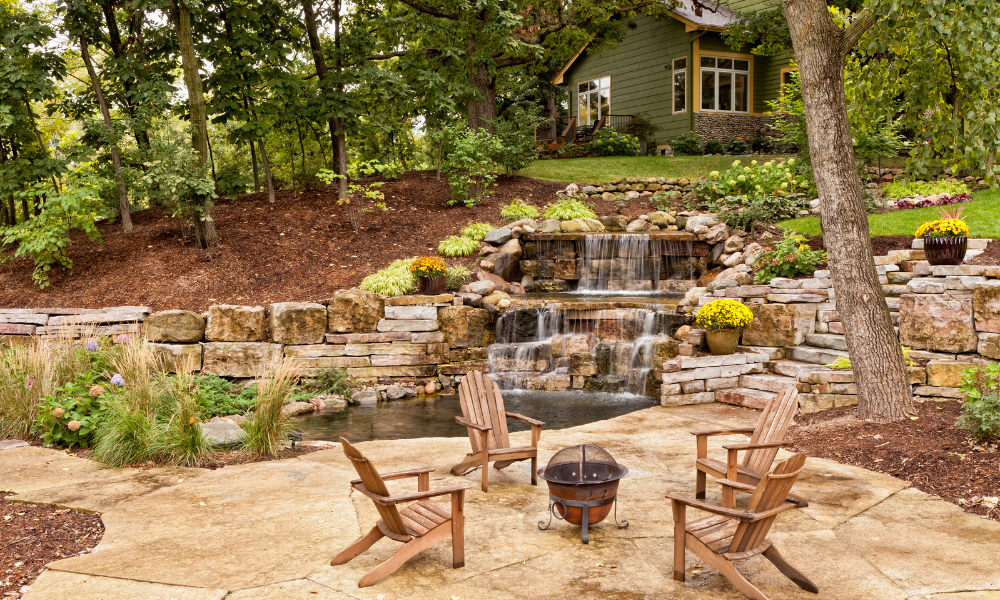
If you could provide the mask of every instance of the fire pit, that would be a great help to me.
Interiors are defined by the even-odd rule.
[[[588,526],[604,520],[609,514],[616,499],[619,480],[628,473],[627,467],[618,464],[606,450],[592,444],[584,444],[563,449],[554,455],[545,468],[538,470],[538,476],[548,483],[550,502],[550,515],[548,523],[539,520],[538,529],[547,530],[551,524],[552,517],[582,526],[582,543],[589,543]],[[614,523],[621,529],[628,528],[628,522],[623,519],[620,525],[615,514]]]

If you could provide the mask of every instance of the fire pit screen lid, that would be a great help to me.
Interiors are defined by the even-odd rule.
[[[540,475],[544,480],[556,483],[573,484],[598,483],[617,480],[623,477],[628,473],[628,469],[623,465],[619,465],[613,457],[605,450],[598,446],[590,444],[583,444],[562,449],[554,455]]]

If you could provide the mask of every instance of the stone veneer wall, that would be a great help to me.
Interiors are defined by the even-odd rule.
[[[694,114],[694,133],[701,135],[708,139],[712,139],[727,143],[734,138],[741,137],[749,144],[752,140],[758,137],[771,137],[776,134],[768,126],[772,121],[771,116],[725,113],[710,113],[700,112]]]

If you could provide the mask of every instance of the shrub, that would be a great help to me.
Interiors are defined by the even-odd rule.
[[[695,156],[704,154],[702,141],[703,137],[692,132],[688,132],[670,140],[669,143],[675,155],[690,155]]]
[[[922,200],[900,200],[896,203],[895,208],[900,210],[920,208],[970,202],[972,198],[970,194],[961,193],[949,196],[942,196],[938,195],[935,199],[930,198],[926,198]]]
[[[750,147],[753,152],[762,153],[767,153],[771,152],[774,146],[773,141],[768,137],[761,136],[751,140]]]
[[[410,265],[410,271],[417,277],[430,277],[444,275],[447,269],[446,263],[437,257],[422,257],[412,261]]]
[[[535,141],[534,130],[549,120],[541,116],[536,104],[527,108],[521,105],[516,105],[505,112],[505,118],[494,121],[494,127],[499,143],[493,152],[492,159],[509,174],[525,168],[538,157],[538,147]]]
[[[471,275],[470,270],[463,266],[457,265],[453,265],[448,267],[446,274],[446,289],[451,290],[457,290],[468,281]]]
[[[734,155],[746,155],[749,151],[749,145],[740,136],[731,140],[726,146],[726,153]]]
[[[961,428],[969,431],[976,440],[984,442],[1000,438],[1000,364],[990,364],[963,370],[961,391],[966,393],[967,397],[956,425]]]
[[[622,128],[624,133],[635,137],[639,140],[648,140],[662,128],[652,122],[645,113],[638,113]]]
[[[596,218],[596,214],[588,205],[581,201],[573,199],[566,198],[546,208],[544,215],[547,219],[569,220],[579,218]]]
[[[478,222],[476,223],[471,223],[461,230],[461,236],[479,242],[483,240],[488,232],[495,228],[489,223]]]
[[[302,388],[305,392],[309,392],[308,397],[324,394],[334,394],[342,396],[350,400],[354,391],[358,389],[360,385],[350,374],[346,368],[328,368],[322,370],[307,383]]]
[[[252,416],[244,428],[243,444],[246,449],[257,454],[274,457],[280,452],[291,428],[287,416],[282,412],[282,408],[291,397],[298,370],[293,361],[285,359],[276,366],[258,374],[259,383],[256,387],[257,399]]]
[[[882,190],[883,196],[887,198],[897,198],[908,197],[918,195],[934,195],[944,193],[953,195],[956,194],[970,194],[969,186],[964,183],[942,181],[929,183],[900,181],[887,184]]]
[[[404,295],[412,291],[415,285],[415,279],[410,270],[410,264],[414,259],[398,259],[385,268],[365,277],[359,285],[360,289],[390,296],[397,296]]]
[[[31,432],[38,435],[46,446],[56,446],[69,449],[77,446],[86,448],[90,445],[93,432],[102,419],[104,412],[104,386],[100,385],[101,377],[99,373],[84,372],[77,375],[74,380],[55,390],[53,394],[48,395],[38,404],[38,415]]]
[[[771,222],[798,216],[799,211],[810,208],[803,193],[808,183],[805,178],[795,175],[794,170],[798,163],[795,158],[787,161],[769,161],[760,165],[755,159],[745,166],[737,159],[725,173],[713,172],[698,185],[698,193],[711,202],[716,202],[723,214],[722,219],[728,223],[751,223],[755,220]],[[747,214],[724,214],[730,212],[741,213],[749,210]]]
[[[507,222],[512,222],[524,219],[534,219],[539,216],[539,212],[537,208],[531,205],[526,203],[520,198],[515,198],[512,202],[501,207],[501,217]]]
[[[725,149],[721,141],[715,140],[710,140],[706,142],[703,150],[703,154],[706,155],[724,154]]]
[[[618,132],[609,128],[603,128],[597,132],[589,146],[592,153],[597,156],[638,156],[640,148],[639,140],[634,136]]]
[[[452,149],[445,158],[442,171],[447,175],[452,192],[452,198],[447,204],[463,203],[467,206],[473,206],[492,193],[497,170],[501,167],[493,158],[503,150],[501,138],[489,133],[486,129],[470,130],[462,126],[452,126],[445,131],[452,145]]]
[[[385,212],[387,208],[384,202],[384,194],[379,190],[385,183],[380,181],[365,183],[356,183],[355,180],[367,179],[385,171],[391,171],[394,167],[374,160],[370,160],[352,164],[349,170],[349,181],[344,196],[338,195],[337,205],[348,205],[348,214],[355,234],[359,233],[365,215],[378,210]],[[346,177],[331,170],[321,168],[317,173],[317,177],[328,185]]]
[[[696,321],[701,328],[714,331],[726,329],[744,329],[752,323],[754,317],[750,309],[741,302],[729,299],[722,299],[709,302],[698,311]]]
[[[827,252],[820,250],[812,251],[806,243],[806,238],[788,230],[782,239],[775,243],[774,248],[764,253],[757,263],[760,267],[755,276],[757,283],[765,283],[776,277],[792,278],[799,274],[811,273],[827,260]]]
[[[246,387],[215,376],[200,375],[195,377],[194,383],[197,390],[197,400],[200,411],[204,419],[209,419],[219,416],[226,416],[240,414],[245,414],[251,410],[256,400],[256,393],[253,387]]]
[[[479,242],[468,237],[456,236],[451,236],[440,242],[438,248],[438,252],[443,255],[449,257],[463,257],[471,255],[479,249]]]

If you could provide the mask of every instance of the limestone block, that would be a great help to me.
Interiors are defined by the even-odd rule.
[[[143,334],[149,342],[182,343],[200,343],[204,337],[206,325],[205,318],[201,315],[190,311],[176,310],[168,310],[149,315],[142,324]]]
[[[382,295],[358,289],[337,290],[329,301],[328,310],[328,331],[336,333],[358,333],[375,331],[378,321],[382,318],[385,299]]]
[[[972,300],[945,300],[932,296],[906,294],[901,298],[899,314],[899,334],[902,345],[920,349],[948,352],[973,352],[977,350],[978,340],[973,324]]]
[[[784,347],[802,344],[806,335],[814,332],[817,309],[815,305],[807,304],[752,304],[748,306],[754,314],[754,319],[750,326],[743,333],[742,344],[748,346]]]
[[[267,326],[265,307],[257,306],[214,305],[209,308],[205,335],[205,339],[212,342],[255,342],[264,340],[267,336]]]
[[[994,333],[983,332],[978,335],[979,339],[977,351],[982,355],[989,358],[1000,359],[1000,334]]]
[[[698,380],[689,381],[681,384],[682,390],[684,394],[690,394],[695,393],[702,392],[706,391],[705,380],[698,379]]]
[[[408,378],[415,377],[431,377],[436,375],[437,369],[436,365],[421,365],[417,366],[364,367],[356,368],[348,368],[348,372],[352,377],[360,379],[376,379],[380,377],[404,377]]]
[[[337,356],[335,357],[321,357],[293,358],[291,359],[294,364],[302,369],[302,376],[311,376],[318,375],[321,371],[332,368],[366,367],[372,364],[370,358],[366,356],[362,357],[352,356]]]
[[[275,366],[280,362],[282,355],[282,345],[263,342],[211,342],[204,344],[204,351],[202,372],[206,374],[228,377],[243,378],[255,377],[264,371]]]
[[[303,345],[289,346],[284,349],[284,356],[288,357],[301,358],[338,357],[346,355],[346,345],[342,344],[317,344],[315,345]]]
[[[433,306],[387,306],[385,309],[385,318],[399,320],[437,320],[437,308]],[[483,284],[490,282],[476,282]]]
[[[976,330],[983,332],[1000,333],[1000,281],[991,280],[974,285],[973,302]]]
[[[439,325],[437,320],[399,320],[383,319],[378,322],[377,329],[380,332],[419,332],[434,331],[438,329]]]
[[[590,376],[597,375],[597,368],[594,355],[589,353],[575,353],[570,355],[569,375]]]
[[[427,344],[415,344],[407,342],[394,342],[392,343],[352,344],[346,344],[344,347],[344,355],[351,356],[390,355],[418,355],[427,353]]]
[[[286,302],[271,304],[270,309],[270,327],[273,342],[289,345],[299,345],[318,344],[323,341],[327,327],[327,308],[321,304],[312,303]]]
[[[173,344],[149,342],[148,347],[161,363],[164,371],[172,373],[201,371],[202,367],[203,348],[201,343],[185,344]]]
[[[360,344],[375,343],[385,343],[397,341],[413,341],[412,336],[421,334],[406,332],[387,332],[383,333],[366,333],[344,334],[326,334],[326,340],[327,344],[341,344],[356,343]]]
[[[927,396],[943,398],[965,399],[966,395],[957,388],[952,387],[917,386],[913,391],[915,396]]]
[[[449,293],[436,295],[410,295],[385,298],[384,301],[385,306],[406,306],[421,305],[444,304],[448,304],[452,303],[454,296]]]
[[[692,369],[704,367],[714,367],[728,365],[739,365],[746,364],[748,355],[741,353],[735,353],[737,354],[691,358],[684,357],[680,359],[680,369]]]
[[[961,375],[963,370],[976,366],[976,363],[954,360],[932,360],[927,363],[926,368],[927,377],[926,382],[927,386],[957,388],[961,386]]]
[[[492,342],[494,338],[493,320],[486,310],[463,305],[441,308],[439,315],[440,329],[444,332],[446,343],[452,348],[479,347],[486,346]]]
[[[712,391],[724,389],[728,389],[738,387],[739,383],[739,377],[724,377],[720,378],[704,379],[705,389],[707,391]]]
[[[690,405],[697,404],[710,403],[715,401],[715,392],[701,392],[690,394],[661,394],[661,405],[667,407]]]

